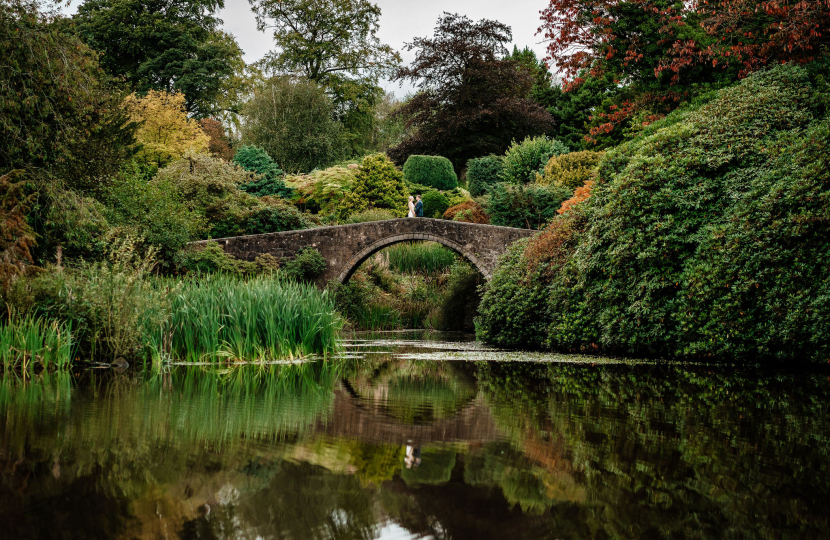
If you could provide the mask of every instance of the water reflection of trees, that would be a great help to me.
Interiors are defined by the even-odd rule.
[[[479,379],[498,424],[525,454],[554,472],[567,473],[585,492],[585,503],[579,505],[580,519],[590,526],[591,536],[604,535],[613,538],[677,537],[692,538],[821,538],[830,525],[823,502],[830,487],[827,461],[830,421],[826,414],[828,387],[825,377],[766,375],[756,373],[711,373],[708,368],[674,369],[620,366],[598,369],[587,366],[482,365]],[[561,510],[552,503],[550,512],[555,515]]]
[[[270,370],[174,371],[152,378],[95,378],[74,387],[67,374],[57,374],[33,384],[0,383],[0,411],[5,421],[0,438],[0,522],[20,524],[19,538],[48,537],[41,522],[53,521],[68,531],[86,530],[88,538],[318,538],[371,539],[389,519],[415,534],[454,539],[515,538],[823,538],[829,525],[824,502],[830,489],[828,387],[825,376],[710,373],[707,368],[652,368],[645,366],[585,366],[481,363],[477,365],[402,361],[380,357],[366,363],[274,367]],[[403,466],[403,446],[360,436],[326,435],[325,425],[337,419],[333,389],[346,379],[360,402],[381,404],[370,410],[404,426],[420,422],[439,425],[474,403],[488,409],[502,437],[426,442],[417,469]],[[107,518],[92,523],[86,503],[107,513]]]

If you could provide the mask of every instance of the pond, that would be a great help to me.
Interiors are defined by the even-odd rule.
[[[830,379],[825,372],[776,372],[698,364],[665,364],[487,350],[463,335],[389,333],[351,338],[342,357],[322,362],[217,368],[172,366],[158,372],[97,370],[41,376],[26,381],[6,376],[0,387],[0,538],[19,539],[474,539],[606,539],[693,538],[826,539],[830,533],[830,465],[828,457]]]

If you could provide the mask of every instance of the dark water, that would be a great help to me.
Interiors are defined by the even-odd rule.
[[[781,373],[696,366],[561,361],[573,358],[482,352],[470,343],[448,343],[445,335],[442,343],[380,341],[352,342],[347,358],[321,363],[214,370],[174,367],[155,374],[98,372],[41,377],[27,382],[5,378],[0,386],[0,539],[363,539],[384,538],[487,539],[830,538],[830,468],[828,452],[830,380],[825,373]],[[386,341],[412,337],[387,335]]]

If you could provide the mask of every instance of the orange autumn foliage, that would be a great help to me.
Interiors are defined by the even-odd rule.
[[[489,224],[490,222],[488,215],[484,211],[482,207],[475,201],[469,200],[447,209],[443,215],[443,219],[457,221],[481,224]]]
[[[565,214],[572,210],[574,206],[583,202],[589,198],[594,182],[590,180],[575,190],[573,197],[563,202],[557,213],[561,215]]]

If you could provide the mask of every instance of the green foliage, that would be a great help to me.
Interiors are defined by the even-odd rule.
[[[327,293],[318,291],[313,285],[287,282],[265,277],[242,280],[228,275],[214,275],[185,280],[172,302],[172,316],[155,334],[153,349],[156,358],[168,358],[188,362],[256,361],[329,354],[337,349],[336,336],[342,323],[334,308],[333,300]]]
[[[90,46],[101,53],[101,63],[113,76],[125,79],[134,91],[143,93],[151,89],[182,92],[185,96],[187,112],[192,116],[202,118],[220,112],[230,104],[220,105],[221,99],[242,60],[242,52],[234,38],[218,29],[223,21],[214,16],[223,3],[212,0],[195,0],[184,6],[175,0],[86,0],[79,7],[74,20],[79,36]]]
[[[152,183],[159,184],[167,183],[186,205],[190,211],[206,219],[210,227],[208,234],[215,238],[310,228],[311,222],[294,207],[283,200],[268,196],[257,197],[241,191],[240,187],[249,181],[252,174],[239,167],[210,156],[189,153],[159,172]]]
[[[537,177],[537,183],[561,186],[571,190],[575,190],[585,184],[591,177],[603,153],[598,152],[583,151],[581,152],[574,152],[552,157],[544,167],[544,175]]]
[[[2,362],[4,372],[19,371],[30,373],[35,371],[68,369],[73,359],[74,345],[70,328],[67,324],[29,316],[21,319],[12,320],[0,325],[0,362]]]
[[[338,216],[340,206],[352,188],[354,177],[354,171],[352,167],[335,166],[319,171],[314,171],[307,175],[289,177],[288,181],[295,190],[295,203],[309,211],[324,215]]]
[[[430,190],[422,195],[422,201],[424,205],[423,213],[424,217],[435,218],[441,218],[446,210],[451,206],[450,201],[442,192],[435,190]]]
[[[279,268],[279,260],[269,253],[258,256],[254,262],[239,260],[227,254],[219,243],[210,241],[201,246],[187,250],[177,256],[177,265],[179,269],[188,272],[194,272],[198,274],[207,274],[220,273],[232,275],[239,275],[274,274]]]
[[[539,300],[534,309],[549,313],[548,343],[559,350],[599,349],[633,355],[712,357],[723,360],[826,360],[830,353],[826,322],[830,313],[828,223],[826,217],[830,203],[830,179],[827,175],[828,119],[826,86],[799,66],[781,66],[753,75],[698,106],[677,112],[645,130],[640,136],[608,153],[601,161],[596,184],[584,210],[589,223],[569,261],[558,269],[550,266],[545,280],[529,275],[523,278],[535,286],[549,284],[547,301]],[[498,330],[498,320],[492,319],[488,341],[512,342]]]
[[[473,197],[478,197],[488,193],[490,188],[497,183],[501,182],[501,176],[503,169],[503,159],[499,156],[491,155],[483,157],[472,159],[467,162],[467,183],[470,193]]]
[[[145,244],[158,249],[160,259],[166,263],[189,242],[199,237],[206,228],[205,218],[197,209],[189,208],[168,175],[153,182],[147,182],[138,167],[133,163],[124,168],[121,174],[114,178],[106,193],[105,206],[101,211],[109,225],[143,240]],[[69,209],[58,209],[63,203],[56,200],[55,211],[70,216],[82,216],[81,207]],[[68,231],[83,230],[77,226],[64,228]],[[67,246],[72,248],[80,241],[76,240]],[[68,193],[64,198],[71,197]]]
[[[432,242],[419,242],[417,243],[399,243],[385,249],[381,253],[387,258],[389,269],[402,274],[437,274],[445,272],[455,264],[457,256],[453,251],[438,243]]]
[[[474,319],[477,313],[480,300],[478,289],[484,282],[483,276],[468,263],[455,260],[452,266],[438,310],[440,315],[437,322],[437,328],[446,331],[475,331]]]
[[[6,300],[8,308],[24,315],[41,316],[51,321],[66,322],[83,358],[110,361],[120,356],[135,357],[148,343],[148,333],[164,319],[167,307],[167,292],[157,290],[150,281],[150,273],[155,265],[154,250],[144,254],[137,252],[137,242],[131,237],[111,241],[106,260],[59,269],[20,282]]]
[[[431,187],[440,190],[450,190],[456,188],[458,183],[456,174],[450,161],[446,158],[439,156],[409,155],[403,167],[403,172],[404,176],[408,182],[415,183]]]
[[[589,132],[588,126],[593,110],[601,105],[605,99],[615,100],[620,92],[618,84],[614,82],[614,76],[610,73],[596,77],[581,73],[584,82],[580,85],[569,87],[565,90],[559,85],[554,85],[547,91],[536,99],[545,107],[555,120],[554,137],[572,150],[589,149],[586,145],[584,138]]]
[[[503,157],[503,169],[500,175],[502,181],[515,184],[526,184],[535,180],[536,174],[541,173],[551,157],[565,154],[570,151],[566,146],[557,140],[542,136],[529,137],[518,143],[514,140]]]
[[[241,186],[243,190],[255,196],[272,195],[290,199],[294,191],[286,186],[283,180],[283,172],[268,154],[261,148],[249,145],[244,145],[236,149],[233,159],[233,162],[246,170],[262,176],[248,183]]]
[[[333,119],[334,107],[326,92],[312,81],[287,77],[276,77],[269,80],[263,88],[256,92],[251,100],[246,103],[242,111],[244,122],[242,128],[242,143],[249,145],[255,145],[263,149],[290,173],[305,172],[330,166],[344,156],[344,146],[342,126]]]
[[[352,190],[346,197],[341,206],[341,212],[346,216],[372,208],[389,210],[398,217],[406,216],[408,192],[401,173],[387,157],[381,154],[364,157],[359,167],[355,170]]]
[[[401,477],[407,485],[411,486],[426,485],[442,485],[449,481],[456,462],[456,450],[451,447],[438,447],[434,448],[424,448],[421,455],[421,461],[419,465],[412,465],[411,468],[403,467],[401,471]]]
[[[129,122],[121,107],[123,95],[114,80],[107,76],[99,66],[97,54],[47,15],[39,13],[35,2],[14,1],[0,3],[0,41],[3,58],[0,69],[0,175],[15,169],[31,168],[51,184],[57,176],[68,187],[88,192],[97,191],[102,179],[117,171],[120,161],[126,157],[133,142],[134,123]]]
[[[505,254],[499,260],[498,266],[487,285],[479,306],[479,316],[476,322],[476,333],[478,338],[488,343],[503,347],[530,349],[539,348],[544,344],[548,321],[543,315],[547,291],[546,285],[535,272],[528,276],[528,265],[524,255],[528,240],[522,240],[510,246]]]
[[[353,214],[344,222],[347,224],[352,224],[395,219],[397,216],[388,210],[376,209],[368,209],[361,212]]]
[[[490,191],[490,196],[486,208],[491,224],[502,226],[533,229],[539,229],[545,226],[557,213],[563,202],[572,196],[572,192],[561,186],[548,186],[532,184],[527,186],[504,183],[498,183]]]
[[[295,257],[286,263],[281,270],[281,275],[287,279],[293,280],[299,282],[313,282],[326,270],[326,262],[322,255],[314,248],[309,247],[301,250],[297,253]]]

